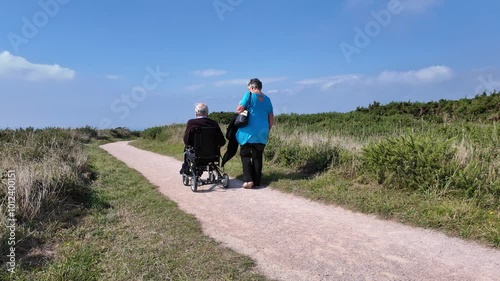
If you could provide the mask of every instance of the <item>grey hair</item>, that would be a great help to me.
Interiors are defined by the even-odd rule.
[[[256,89],[261,90],[262,88],[262,83],[258,78],[254,78],[250,80],[247,85],[250,87],[252,87]]]
[[[195,114],[201,116],[208,116],[209,112],[208,106],[204,103],[197,103],[195,106]]]

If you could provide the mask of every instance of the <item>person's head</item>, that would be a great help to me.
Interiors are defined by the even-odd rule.
[[[208,106],[204,103],[197,103],[195,106],[195,113],[197,117],[201,116],[206,117],[208,116],[209,112]]]
[[[250,91],[254,90],[258,90],[261,91],[262,89],[262,83],[259,79],[255,78],[253,78],[247,84]]]

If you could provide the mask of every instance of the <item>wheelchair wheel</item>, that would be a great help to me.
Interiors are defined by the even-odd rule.
[[[223,188],[228,188],[229,186],[230,181],[229,177],[225,172],[223,175],[222,182],[221,180]]]
[[[209,175],[209,182],[212,183],[216,182],[217,179],[215,174],[212,172],[210,172]]]
[[[183,174],[182,177],[182,181],[185,186],[189,186],[189,177],[185,174]]]
[[[191,189],[194,193],[195,192],[197,191],[198,183],[198,175],[197,177],[196,172],[193,172],[193,175],[191,181]]]

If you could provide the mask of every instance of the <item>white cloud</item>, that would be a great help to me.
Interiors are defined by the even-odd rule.
[[[348,74],[350,75],[341,75],[325,77],[321,77],[317,78],[302,80],[297,82],[298,84],[306,86],[316,85],[320,86],[322,90],[326,90],[336,85],[343,83],[351,83],[360,79],[360,76],[352,74]]]
[[[218,87],[232,85],[246,86],[248,82],[251,79],[247,79],[245,78],[243,79],[237,79],[223,80],[215,82],[214,85]],[[287,77],[266,77],[262,78],[258,78],[262,81],[264,87],[269,83],[284,81],[288,79]]]
[[[295,82],[302,87],[316,87],[323,91],[342,85],[344,90],[346,86],[352,89],[352,86],[371,87],[376,86],[399,85],[415,85],[413,86],[433,84],[452,79],[454,76],[452,69],[446,66],[430,66],[430,67],[414,70],[400,72],[394,71],[384,71],[378,74],[373,75],[357,74],[351,74],[330,76],[306,79]],[[286,92],[280,89],[279,89],[280,92]]]
[[[107,75],[106,74],[105,78],[111,80],[116,80],[120,79],[120,76],[111,74]]]
[[[396,83],[413,84],[432,83],[439,82],[451,79],[453,76],[453,71],[449,67],[445,66],[431,66],[423,69],[407,71],[405,72],[385,71],[379,74],[376,79],[378,82],[387,83]]]
[[[206,70],[200,70],[194,71],[194,74],[199,76],[204,77],[219,76],[224,74],[227,73],[225,70],[209,69],[208,69],[204,69]]]
[[[218,87],[232,85],[246,86],[247,82],[248,84],[249,79],[233,79],[229,80],[223,80],[215,82],[214,85]]]
[[[34,81],[47,80],[72,80],[75,76],[75,71],[68,68],[62,67],[56,64],[52,65],[42,64],[35,64],[28,61],[22,57],[12,55],[7,51],[0,52],[0,78]]]
[[[443,2],[443,0],[398,0],[400,1],[404,11],[416,12],[418,13],[425,12],[435,7],[440,6]]]
[[[267,91],[268,94],[277,93],[280,91],[278,90],[275,89]]]

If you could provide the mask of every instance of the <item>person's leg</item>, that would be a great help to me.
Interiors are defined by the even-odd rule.
[[[265,146],[264,144],[254,144],[253,147],[253,155],[252,159],[253,163],[253,178],[254,186],[260,186],[261,184],[262,175],[263,157],[263,153]]]
[[[243,178],[244,182],[252,182],[253,178],[252,177],[252,160],[251,145],[249,144],[245,144],[240,147],[240,154],[242,163],[243,173]]]

